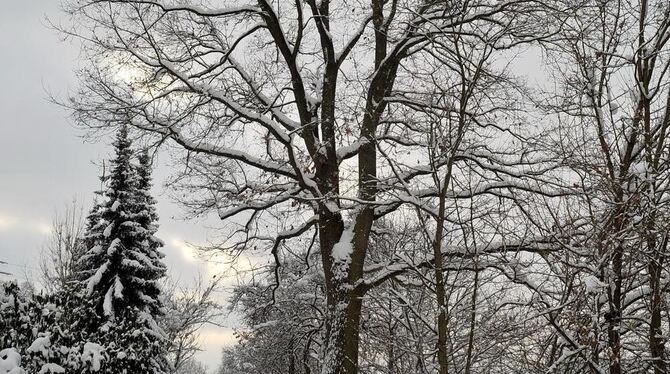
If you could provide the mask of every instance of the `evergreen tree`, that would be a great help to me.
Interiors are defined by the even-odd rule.
[[[133,221],[135,189],[137,176],[131,162],[132,153],[131,142],[128,138],[127,128],[122,127],[118,133],[114,145],[116,154],[111,163],[111,173],[108,180],[108,187],[104,194],[104,200],[91,213],[89,217],[90,229],[86,236],[86,240],[91,246],[80,262],[82,267],[82,275],[85,280],[86,296],[97,301],[96,310],[107,317],[114,317],[115,310],[123,310],[126,306],[145,303],[140,294],[141,290],[133,288],[141,279],[136,276],[139,266],[131,261],[134,253],[140,250],[138,236],[138,223]]]
[[[162,278],[166,272],[166,267],[161,261],[164,255],[158,250],[164,245],[162,241],[155,236],[158,229],[158,216],[155,209],[156,201],[152,196],[150,192],[152,185],[150,156],[145,149],[138,158],[139,164],[136,168],[137,176],[137,182],[135,193],[137,194],[135,198],[136,202],[135,220],[139,225],[138,235],[144,255],[142,258],[146,271],[143,275],[143,279],[147,282],[143,294],[149,297],[147,304],[153,317],[162,312],[160,310],[159,295],[160,291],[157,284],[158,279]]]
[[[105,171],[105,164],[103,161],[103,169],[102,174],[99,178],[100,182],[100,189],[94,192],[95,196],[94,197],[93,205],[86,218],[84,236],[82,240],[86,248],[89,249],[96,245],[96,240],[100,238],[96,233],[95,229],[100,221],[101,203],[104,197],[105,191],[104,185],[106,184],[107,178]],[[80,277],[79,281],[82,282],[86,280],[86,274],[82,272],[79,272]]]
[[[114,143],[116,157],[110,162],[111,170],[105,181],[107,186],[101,200],[92,209],[87,219],[87,230],[85,241],[89,249],[79,262],[79,284],[82,307],[74,309],[73,315],[79,315],[79,309],[93,309],[96,315],[76,323],[88,333],[88,340],[104,347],[107,360],[103,365],[103,372],[126,373],[161,373],[164,366],[163,334],[154,319],[161,311],[159,280],[165,275],[165,267],[161,261],[162,255],[159,250],[163,243],[154,236],[157,229],[155,203],[149,192],[151,184],[150,169],[147,156],[142,156],[137,166],[132,163],[133,152],[125,125],[119,130]]]
[[[163,374],[168,368],[165,335],[156,322],[156,317],[163,313],[160,298],[159,279],[165,275],[166,269],[159,251],[163,244],[155,235],[158,226],[154,200],[150,193],[151,183],[151,171],[148,154],[142,152],[136,166],[132,161],[133,152],[126,127],[121,127],[114,142],[115,156],[111,163],[111,172],[100,179],[106,187],[99,193],[86,221],[86,232],[81,241],[88,251],[77,261],[75,281],[67,282],[52,295],[40,295],[20,289],[14,284],[0,284],[0,353],[21,360],[13,372],[42,373]],[[0,373],[2,368],[4,358],[0,356]]]

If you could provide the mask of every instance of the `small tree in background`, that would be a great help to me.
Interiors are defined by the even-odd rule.
[[[203,325],[213,323],[223,314],[218,303],[214,299],[214,292],[220,284],[220,278],[215,278],[210,282],[205,282],[201,277],[193,287],[186,288],[178,287],[176,283],[166,282],[163,287],[163,292],[161,296],[165,310],[165,314],[161,316],[158,322],[165,332],[169,343],[167,358],[170,368],[169,374],[200,373],[199,363],[195,357],[196,352],[202,351],[199,330]]]
[[[55,214],[52,220],[50,235],[41,251],[40,260],[40,280],[47,293],[54,293],[66,289],[68,284],[76,279],[76,260],[81,257],[86,249],[83,237],[85,227],[84,223],[83,206],[74,198],[62,212]]]

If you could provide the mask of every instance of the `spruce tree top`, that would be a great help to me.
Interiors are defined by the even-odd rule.
[[[106,182],[107,188],[102,197],[102,201],[94,207],[89,216],[89,226],[85,239],[90,248],[80,261],[81,277],[86,296],[94,300],[98,312],[110,319],[133,310],[147,312],[153,316],[160,313],[161,307],[158,297],[160,293],[158,282],[165,274],[165,267],[160,260],[162,256],[158,250],[163,243],[155,237],[157,216],[155,210],[155,200],[150,196],[149,189],[151,185],[149,162],[144,156],[140,158],[140,163],[137,167],[132,162],[133,153],[127,127],[123,125],[118,132],[114,144],[115,156],[111,161],[111,170]]]

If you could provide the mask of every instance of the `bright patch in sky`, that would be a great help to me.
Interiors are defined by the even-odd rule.
[[[14,217],[7,215],[3,213],[0,213],[0,230],[12,228],[16,223],[16,219]]]
[[[35,228],[39,231],[44,234],[49,234],[51,233],[53,228],[52,227],[51,225],[43,223],[37,223],[35,226]]]
[[[120,83],[133,84],[141,80],[145,79],[146,76],[142,70],[135,65],[129,57],[121,54],[116,55],[110,55],[106,56],[102,65],[103,67],[107,68],[109,73],[112,74],[113,78]]]
[[[51,225],[39,221],[33,220],[24,219],[11,215],[4,213],[0,213],[0,230],[8,231],[11,230],[19,230],[30,231],[46,235],[47,234],[51,233],[52,229]]]
[[[215,276],[213,275],[219,276],[225,273],[227,268],[225,262],[212,259],[212,260],[207,262],[207,273],[212,276]]]
[[[229,280],[228,284],[236,279],[242,279],[254,269],[258,268],[258,265],[253,257],[247,256],[243,254],[234,259],[228,255],[220,254],[207,259],[207,273],[211,276],[221,276]]]
[[[143,78],[144,74],[140,70],[133,67],[129,65],[118,64],[118,70],[116,71],[115,78],[121,81],[128,83],[133,83]]]
[[[161,86],[169,84],[171,80],[165,76],[156,81],[153,76],[143,69],[143,65],[135,63],[126,56],[119,56],[118,59],[113,57],[107,57],[105,65],[114,80],[123,85],[129,85],[135,95],[144,95],[158,92],[159,88],[157,84]]]
[[[189,262],[195,262],[197,259],[196,253],[196,249],[191,245],[180,239],[176,238],[172,238],[170,241],[170,245],[176,248],[181,254],[184,259]]]
[[[234,334],[234,330],[227,328],[204,328],[200,334],[200,338],[201,342],[218,346],[229,346],[235,344],[236,340],[237,340]]]
[[[215,276],[234,277],[242,275],[252,270],[255,266],[253,259],[249,256],[241,255],[234,259],[230,256],[225,254],[217,254],[203,258],[199,257],[197,247],[188,243],[181,239],[173,237],[168,242],[171,247],[177,250],[183,259],[189,263],[202,263],[205,267],[206,273],[210,276]]]

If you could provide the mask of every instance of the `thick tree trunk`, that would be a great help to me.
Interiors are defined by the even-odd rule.
[[[358,374],[359,329],[364,289],[360,287],[354,287],[361,278],[363,273],[363,263],[368,242],[372,221],[372,211],[366,212],[365,208],[356,219],[354,228],[345,228],[353,231],[353,238],[343,237],[344,229],[343,221],[335,219],[327,224],[322,230],[322,243],[330,246],[324,249],[323,261],[326,278],[327,291],[326,342],[322,372],[324,374]],[[351,240],[351,252],[348,260],[336,262],[333,257],[333,247],[341,240]],[[337,242],[333,240],[339,231]]]
[[[342,291],[337,293],[332,301],[328,303],[328,310],[326,332],[326,342],[325,355],[322,372],[324,374],[358,374],[359,331],[362,303],[362,296],[358,290],[347,290],[347,283],[339,283],[338,288]]]
[[[340,213],[330,213],[327,207],[322,207],[320,214],[320,223],[321,251],[326,279],[326,287],[328,310],[326,326],[326,349],[322,374],[358,374],[359,327],[363,295],[365,291],[359,284],[363,276],[364,263],[367,252],[374,215],[374,204],[363,204],[354,211],[354,219],[346,224],[353,225],[353,237],[349,262],[334,263],[332,256],[334,245],[341,240],[345,227]],[[374,201],[377,196],[377,165],[376,132],[381,115],[386,110],[387,102],[383,99],[391,93],[402,52],[390,59],[387,55],[387,36],[383,9],[385,1],[379,0],[372,0],[373,21],[375,32],[375,72],[368,91],[364,116],[360,128],[360,139],[365,141],[358,151],[358,198],[362,201]],[[332,139],[328,154],[329,163],[337,165],[338,161],[334,153],[334,133],[328,128],[335,128],[322,108],[323,127],[332,135],[324,140]],[[330,82],[335,80],[337,73],[337,65],[329,64],[331,70],[324,86],[334,88]],[[324,108],[335,107],[334,90],[332,96],[324,95]],[[339,173],[337,169],[331,176],[329,186],[336,185],[339,181]],[[321,14],[327,14],[327,7],[322,9]],[[322,7],[328,2],[322,2]]]

